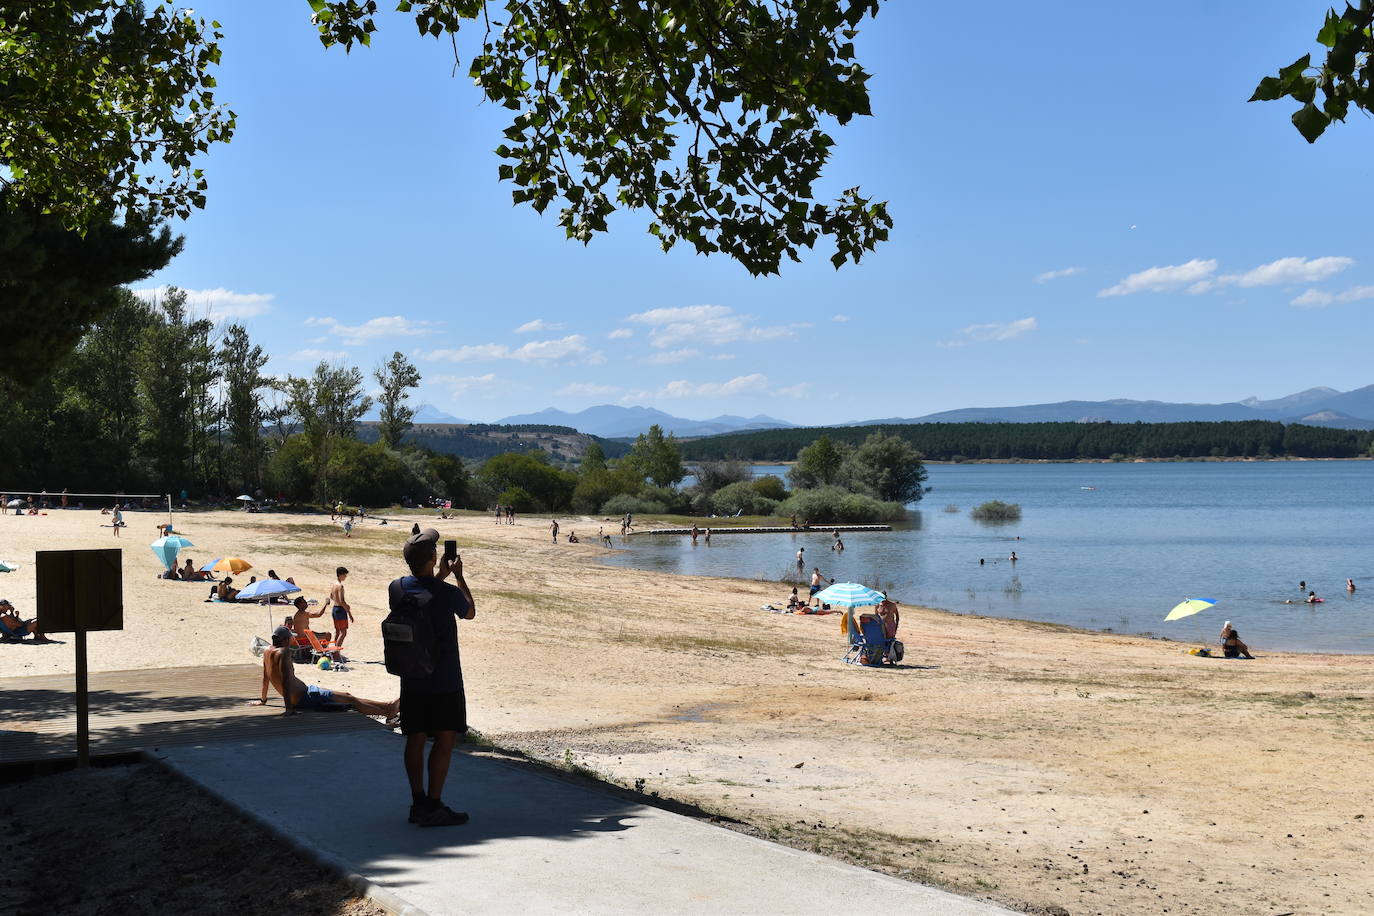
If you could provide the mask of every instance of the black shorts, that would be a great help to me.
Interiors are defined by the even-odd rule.
[[[449,731],[465,734],[467,730],[465,694],[463,690],[445,693],[432,693],[406,689],[403,683],[400,696],[401,731],[404,735],[419,734],[434,735],[440,732]]]

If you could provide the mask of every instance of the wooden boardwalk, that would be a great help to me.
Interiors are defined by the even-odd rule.
[[[836,531],[845,532],[858,532],[891,531],[893,526],[884,524],[866,525],[824,525],[814,524],[807,528],[793,528],[789,526],[733,527],[713,527],[706,525],[699,526],[699,531],[704,532],[706,527],[711,527],[712,535],[731,534],[769,534],[784,533],[797,534],[801,533],[824,534]],[[692,528],[661,528],[630,532],[630,536],[655,535],[691,535]]]
[[[333,733],[380,727],[377,721],[350,711],[331,712],[309,711],[283,718],[281,698],[272,692],[267,708],[246,705],[259,694],[262,669],[256,665],[229,665],[90,673],[90,723],[92,754],[107,754],[227,741],[250,741],[287,734]],[[74,674],[0,679],[0,765],[75,756]]]

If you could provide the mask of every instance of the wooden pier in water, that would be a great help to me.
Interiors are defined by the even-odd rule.
[[[813,525],[808,528],[795,528],[788,526],[774,526],[744,527],[734,526],[716,527],[704,525],[698,527],[698,532],[703,532],[709,526],[713,535],[730,534],[775,534],[779,533],[802,534],[825,534],[835,532],[858,532],[891,531],[892,525],[880,524],[878,525]],[[630,532],[630,536],[657,535],[690,535],[693,529],[689,527],[677,527],[673,528],[661,528]]]

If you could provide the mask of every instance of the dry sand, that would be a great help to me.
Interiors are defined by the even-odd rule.
[[[529,518],[510,528],[474,514],[438,524],[445,536],[458,537],[478,606],[478,619],[460,626],[471,722],[487,737],[548,759],[574,761],[611,779],[745,821],[767,836],[1033,911],[1083,913],[1364,913],[1374,911],[1374,874],[1369,855],[1374,787],[1367,770],[1374,730],[1374,657],[1266,653],[1253,662],[1200,659],[1182,654],[1180,644],[907,608],[901,621],[907,666],[881,671],[844,666],[837,618],[778,616],[757,609],[785,595],[779,584],[666,575],[600,566],[597,544],[551,545],[546,520]],[[125,630],[89,637],[95,669],[243,662],[252,636],[266,632],[267,614],[259,607],[201,603],[209,586],[160,581],[149,543],[163,514],[128,513],[129,529],[116,541],[95,511],[65,511],[38,518],[0,517],[0,558],[26,564],[0,580],[0,593],[32,614],[34,549],[125,546]],[[347,541],[326,516],[222,512],[177,514],[196,562],[233,554],[297,579],[309,597],[324,598],[339,563],[353,570],[347,588],[358,620],[346,643],[354,663],[344,672],[301,669],[307,680],[386,700],[397,688],[380,663],[386,582],[402,571],[398,549],[413,517],[397,513],[387,527],[365,520]],[[72,671],[70,641],[52,646],[0,645],[0,677]],[[596,531],[598,521],[564,519],[563,530]]]

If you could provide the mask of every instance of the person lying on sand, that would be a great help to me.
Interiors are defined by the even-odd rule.
[[[284,715],[292,715],[300,709],[320,708],[331,703],[345,704],[366,715],[387,717],[389,721],[396,718],[399,712],[399,699],[386,702],[357,697],[342,691],[333,691],[313,685],[305,685],[295,674],[290,655],[291,632],[283,625],[273,631],[272,646],[263,652],[263,672],[260,699],[249,703],[255,706],[266,705],[269,682],[283,698],[285,705]]]
[[[237,596],[240,590],[236,588],[232,587],[232,577],[227,577],[217,585],[215,591],[218,598],[222,601],[233,601]]]
[[[26,636],[32,636],[35,643],[46,643],[52,641],[38,628],[37,619],[24,620],[20,618],[11,602],[6,599],[0,599],[0,638],[8,639],[21,640]]]
[[[1241,658],[1250,659],[1254,658],[1247,646],[1240,639],[1238,633],[1232,626],[1230,621],[1226,621],[1221,631],[1220,637],[1223,650],[1223,657],[1228,658]]]

